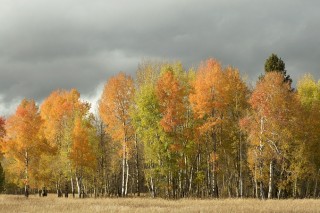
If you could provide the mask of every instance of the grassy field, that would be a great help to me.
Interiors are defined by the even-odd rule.
[[[32,195],[27,199],[22,196],[10,195],[0,195],[0,212],[46,212],[44,213],[55,212],[81,213],[88,212],[172,212],[255,212],[320,212],[320,200],[307,199],[301,200],[274,200],[262,201],[251,199],[242,199],[205,200],[187,199],[183,199],[175,201],[162,199],[140,198],[96,198],[98,199],[90,198],[85,199],[71,198],[58,198],[53,195],[43,198]]]

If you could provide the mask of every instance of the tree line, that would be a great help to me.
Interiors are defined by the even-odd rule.
[[[161,197],[173,199],[188,197],[238,198],[251,197],[263,199],[319,197],[320,147],[320,81],[316,82],[309,73],[299,80],[296,90],[292,86],[292,81],[285,69],[285,63],[277,55],[273,54],[265,61],[265,73],[260,76],[254,88],[250,88],[243,79],[237,68],[231,66],[223,67],[219,61],[212,59],[202,62],[197,69],[184,70],[182,63],[142,62],[138,67],[135,79],[124,73],[120,73],[108,79],[100,99],[98,116],[90,113],[90,104],[80,99],[80,93],[75,89],[53,91],[38,108],[34,100],[23,99],[14,114],[5,119],[0,117],[1,164],[0,171],[0,189],[12,194],[20,187],[28,197],[30,191],[46,189],[56,192],[59,197],[71,195],[80,197],[138,196],[142,193],[154,197]]]

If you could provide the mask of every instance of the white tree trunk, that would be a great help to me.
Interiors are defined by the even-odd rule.
[[[80,178],[76,176],[76,180],[78,193],[78,197],[81,198],[81,178]]]
[[[28,181],[29,183],[28,174],[28,166],[29,160],[28,151],[25,151],[25,196],[28,197],[29,195],[29,191],[28,186],[29,188],[29,184]]]
[[[121,196],[124,197],[125,195],[125,173],[126,169],[125,171],[126,157],[126,152],[125,154],[126,150],[125,143],[123,145],[123,152],[122,167],[122,183]]]
[[[273,160],[271,160],[270,163],[269,179],[269,188],[268,195],[268,199],[272,199],[273,189]]]
[[[128,185],[129,171],[129,167],[127,157],[126,158],[126,174],[125,189],[125,196],[127,196],[128,189]]]

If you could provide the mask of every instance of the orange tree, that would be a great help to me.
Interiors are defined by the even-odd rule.
[[[7,119],[6,128],[7,135],[5,137],[2,149],[6,157],[11,157],[15,160],[13,160],[17,167],[23,166],[24,172],[24,176],[25,196],[28,197],[29,177],[31,177],[34,170],[37,164],[41,152],[46,145],[39,135],[40,131],[42,120],[39,113],[38,108],[33,100],[28,100],[24,99],[17,108],[16,113]]]
[[[113,140],[122,143],[122,174],[121,195],[126,196],[127,194],[129,173],[128,154],[128,148],[129,144],[133,137],[133,129],[129,110],[131,105],[133,104],[134,92],[135,91],[133,79],[129,76],[123,73],[121,73],[109,79],[106,84],[102,95],[100,100],[99,107],[99,112],[102,119],[106,126],[106,132],[110,134]]]

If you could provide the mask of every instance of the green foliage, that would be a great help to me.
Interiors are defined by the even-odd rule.
[[[320,101],[320,81],[316,82],[313,77],[309,74],[307,74],[298,82],[298,86],[297,91],[298,89],[298,95],[300,100],[303,105],[310,108],[314,103],[319,103]]]
[[[289,82],[291,85],[292,81],[291,76],[286,74],[285,65],[284,61],[275,54],[273,53],[268,57],[270,58],[266,59],[264,67],[265,67],[265,73],[272,72],[278,72],[282,73],[285,80],[285,82]]]
[[[280,72],[281,72],[285,75],[286,73],[285,68],[285,64],[282,59],[277,56],[276,54],[272,53],[269,57],[265,62],[265,71],[266,73],[275,71]]]

